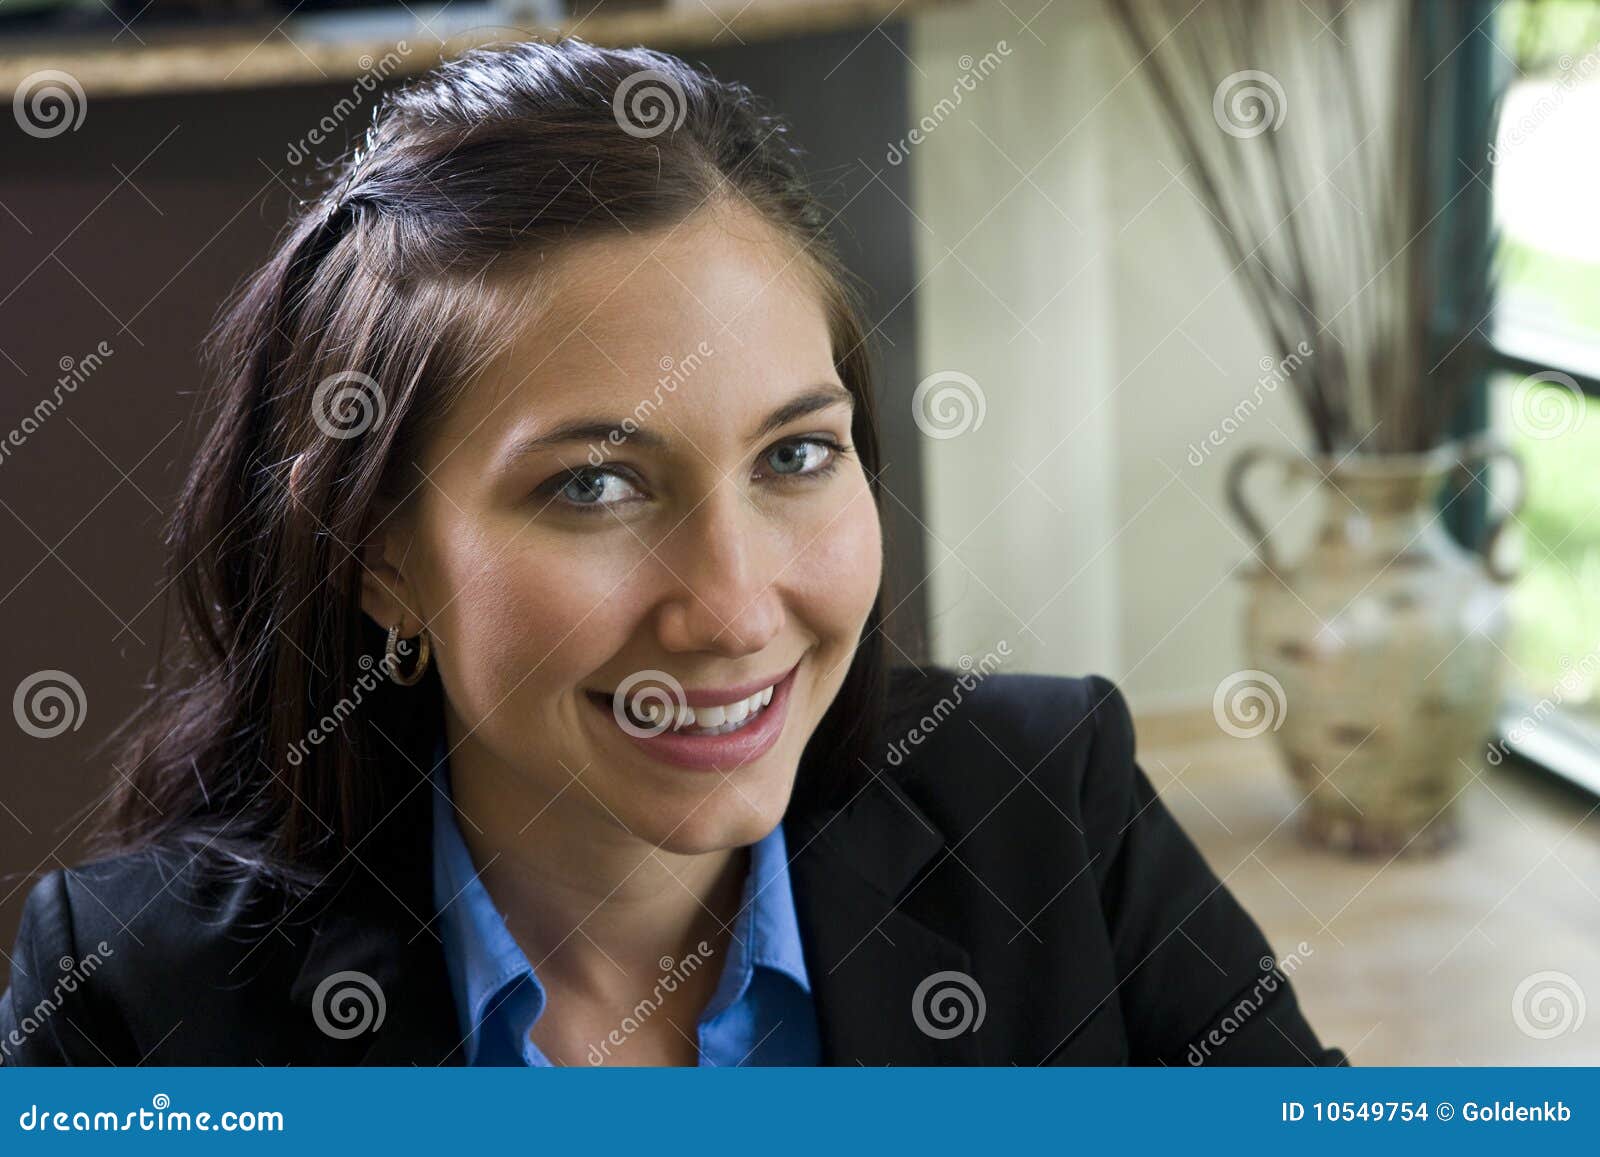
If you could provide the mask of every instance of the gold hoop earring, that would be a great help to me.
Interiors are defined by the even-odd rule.
[[[400,672],[401,659],[399,625],[397,624],[389,628],[385,652],[385,667],[391,679],[400,686],[411,686],[420,681],[427,669],[430,658],[430,645],[428,635],[424,629],[417,637],[419,641],[418,654],[415,667],[411,674],[403,676]]]

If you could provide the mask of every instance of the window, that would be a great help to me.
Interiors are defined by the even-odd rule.
[[[1600,354],[1600,217],[1594,200],[1600,185],[1600,150],[1595,147],[1600,128],[1600,5],[1591,0],[1509,0],[1498,7],[1502,112],[1490,156],[1493,174],[1494,221],[1501,235],[1502,283],[1494,339],[1520,354],[1535,354],[1541,336],[1554,356],[1577,358],[1589,372]]]
[[[1508,743],[1521,754],[1600,791],[1600,147],[1600,5],[1591,0],[1504,0],[1483,27],[1494,38],[1488,82],[1504,101],[1489,155],[1493,221],[1500,243],[1499,299],[1488,336],[1494,370],[1487,385],[1489,426],[1522,456],[1528,475],[1528,501],[1519,518],[1523,573],[1511,593],[1510,685],[1519,692],[1508,705],[1508,729],[1536,703],[1559,708],[1551,723]]]

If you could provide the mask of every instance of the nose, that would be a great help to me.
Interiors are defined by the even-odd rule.
[[[782,561],[773,562],[776,553],[766,517],[724,480],[672,534],[658,553],[670,568],[671,593],[658,610],[658,634],[664,648],[673,652],[709,652],[732,658],[762,651],[777,635],[785,623],[785,612],[776,581]]]

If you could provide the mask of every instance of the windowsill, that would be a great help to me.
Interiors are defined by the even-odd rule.
[[[1524,373],[1562,373],[1568,375],[1587,393],[1600,393],[1600,336],[1557,328],[1528,310],[1519,310],[1512,304],[1504,304],[1497,310],[1491,345],[1501,361]]]
[[[1539,721],[1536,711],[1537,700],[1525,695],[1509,695],[1502,710],[1499,733],[1501,743],[1513,754],[1590,793],[1600,797],[1600,725],[1585,719],[1575,712],[1558,708]],[[1538,721],[1529,727],[1529,720]]]
[[[1474,777],[1457,801],[1462,832],[1459,842],[1435,857],[1351,857],[1307,846],[1296,831],[1305,794],[1293,786],[1270,735],[1242,741],[1220,731],[1207,706],[1190,711],[1136,716],[1137,761],[1206,860],[1261,928],[1278,956],[1298,951],[1304,962],[1291,977],[1308,1019],[1324,1043],[1345,1048],[1355,1065],[1580,1065],[1594,1062],[1597,1036],[1591,1026],[1546,1040],[1521,1030],[1513,1014],[1513,996],[1530,976],[1556,967],[1574,976],[1600,975],[1600,941],[1592,934],[1600,903],[1590,881],[1600,877],[1600,802],[1509,760],[1493,767],[1482,757],[1474,761]]]

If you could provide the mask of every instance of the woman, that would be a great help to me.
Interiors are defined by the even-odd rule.
[[[607,51],[574,41],[471,52],[390,98],[335,189],[310,209],[231,305],[210,347],[216,409],[171,528],[182,644],[126,739],[95,862],[44,876],[29,897],[0,1020],[6,1063],[348,1064],[1338,1064],[1345,1056],[1318,1043],[1259,931],[1199,857],[1136,767],[1128,708],[1112,683],[974,671],[885,674],[874,398],[860,310],[781,125],[750,96],[654,51]]]

